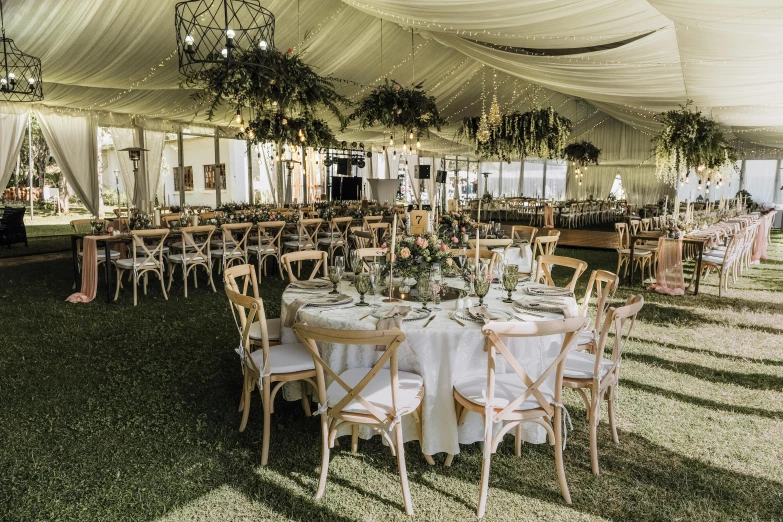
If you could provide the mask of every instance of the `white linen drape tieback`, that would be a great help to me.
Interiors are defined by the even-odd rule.
[[[266,377],[270,377],[271,375],[271,371],[269,371],[265,373],[262,371],[259,377],[258,382],[257,384],[260,391],[263,390],[263,379]],[[268,365],[264,364],[265,368]]]
[[[314,416],[323,414],[327,414],[329,398],[328,396],[327,398],[324,405],[321,405],[321,403],[317,403],[318,407],[313,413],[312,415]]]
[[[566,447],[567,437],[568,430],[566,426],[566,420],[568,423],[568,425],[572,431],[573,427],[571,420],[570,414],[564,404],[557,402],[552,402],[553,406],[558,407],[562,409],[564,413],[562,423],[563,421],[563,451]]]
[[[392,432],[397,424],[401,422],[402,415],[399,411],[394,413],[394,415],[391,421],[388,425],[387,427],[387,431]]]
[[[493,409],[487,397],[486,390],[482,390],[482,397],[484,401],[485,409],[485,418],[490,418],[491,410]],[[492,422],[497,423],[502,422],[500,418],[492,416]]]

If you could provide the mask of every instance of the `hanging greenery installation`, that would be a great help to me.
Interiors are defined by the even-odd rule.
[[[589,164],[593,164],[598,165],[598,162],[601,150],[590,142],[586,141],[583,141],[578,143],[572,143],[566,146],[564,150],[564,158],[568,161],[579,166],[585,166]]]
[[[481,134],[482,128],[480,116],[465,118],[457,132],[457,138],[466,139],[475,146],[476,155],[484,159],[494,159],[509,161],[514,158],[535,157],[546,159],[562,158],[572,127],[571,121],[559,115],[553,107],[542,109],[534,109],[523,114],[515,113],[502,116],[500,124],[491,130],[488,140]]]
[[[659,135],[654,138],[656,163],[656,176],[665,183],[675,184],[680,176],[688,176],[691,169],[696,169],[698,173],[719,171],[730,166],[736,169],[737,153],[723,134],[721,126],[716,122],[704,116],[698,111],[690,110],[691,100],[679,109],[659,114],[657,119],[662,123],[663,127]]]
[[[412,133],[419,137],[429,137],[430,127],[440,131],[442,127],[447,124],[447,120],[441,117],[434,97],[428,95],[424,92],[422,83],[406,88],[396,81],[386,79],[384,83],[375,88],[361,100],[353,113],[348,116],[347,123],[358,121],[361,128],[372,127],[379,123],[391,131],[400,130],[406,134]]]
[[[288,144],[294,147],[304,145],[310,147],[329,147],[335,145],[337,141],[334,134],[327,124],[321,120],[310,116],[295,118],[288,118],[279,113],[269,116],[260,116],[249,121],[237,137],[254,143],[274,142],[280,144]]]

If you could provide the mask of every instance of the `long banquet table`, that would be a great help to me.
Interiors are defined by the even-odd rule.
[[[426,319],[403,322],[401,329],[408,337],[399,350],[399,369],[421,375],[425,385],[425,395],[423,403],[423,451],[427,456],[442,452],[458,454],[460,444],[468,444],[483,440],[483,422],[479,414],[469,412],[464,425],[458,429],[453,394],[453,383],[463,375],[477,373],[487,374],[487,354],[484,350],[484,340],[480,324],[463,321],[464,327],[448,317],[455,307],[455,301],[446,301],[438,305],[428,305],[440,309],[430,324],[425,328]],[[341,293],[353,297],[354,303],[332,308],[304,307],[299,310],[297,320],[314,326],[348,330],[375,330],[377,319],[370,316],[371,308],[354,306],[359,298],[358,293],[346,280],[341,285]],[[508,346],[525,370],[535,380],[558,354],[564,336],[554,335],[540,338],[512,339]],[[370,346],[332,345],[319,346],[323,358],[336,371],[341,372],[352,368],[372,366],[382,354]],[[483,301],[492,309],[511,311],[511,306],[500,301],[507,294],[495,284]],[[531,423],[523,429],[526,442],[541,443],[546,442],[544,429]],[[282,321],[285,325],[289,305],[296,299],[308,296],[290,288],[283,293]],[[537,312],[542,318],[516,311],[516,315],[527,321],[562,319],[563,315]],[[403,425],[405,440],[418,440],[414,422],[406,416]],[[281,343],[298,342],[292,330],[284,327],[281,336]],[[577,314],[577,304],[574,298],[568,297],[562,299],[572,317]],[[288,400],[297,400],[300,387],[296,386],[283,391]],[[514,372],[500,356],[497,366],[497,373]],[[522,283],[514,293],[513,298],[523,297],[522,286],[529,283]],[[450,286],[464,288],[460,280],[448,279]],[[364,439],[372,436],[373,432],[366,430],[359,432]],[[422,304],[403,302],[416,307]],[[502,426],[498,424],[493,428],[498,431]],[[373,296],[365,296],[372,303]],[[479,299],[472,298],[475,305]]]

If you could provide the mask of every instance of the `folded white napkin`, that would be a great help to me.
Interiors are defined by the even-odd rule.
[[[484,324],[495,321],[506,321],[506,318],[492,313],[485,305],[468,308],[468,313],[474,317],[478,318],[482,320]]]
[[[321,279],[316,279],[312,280],[308,280],[296,281],[292,282],[289,286],[293,288],[306,289],[314,289],[327,288],[331,286],[331,282]]]
[[[386,330],[394,328],[401,328],[402,321],[409,315],[412,309],[410,306],[394,306],[394,307],[382,313],[376,325],[376,330]],[[387,345],[379,345],[375,348],[379,350],[385,350]]]

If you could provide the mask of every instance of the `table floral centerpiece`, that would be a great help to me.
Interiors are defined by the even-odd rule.
[[[132,230],[142,230],[151,228],[152,224],[151,216],[137,209],[132,209],[130,213],[129,220],[129,228]]]
[[[421,272],[428,270],[430,266],[437,263],[444,269],[454,265],[449,245],[433,233],[416,236],[403,236],[395,244],[394,273],[407,280],[412,279],[416,280]]]

